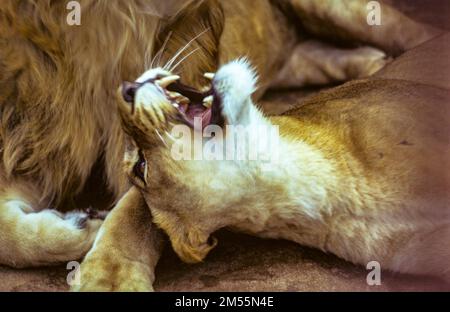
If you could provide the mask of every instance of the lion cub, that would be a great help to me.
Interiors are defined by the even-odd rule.
[[[179,77],[159,69],[150,70],[134,83],[125,83],[121,89],[122,101],[118,104],[124,128],[130,139],[125,162],[130,179],[141,191],[157,225],[167,233],[176,252],[186,262],[201,262],[217,242],[210,234],[225,226],[262,237],[287,239],[332,253],[349,261],[365,265],[371,261],[378,261],[382,268],[400,272],[443,276],[450,280],[450,234],[448,186],[448,171],[441,169],[449,152],[445,138],[437,132],[447,124],[444,105],[428,105],[428,97],[419,92],[413,94],[406,82],[383,84],[368,80],[347,84],[303,106],[278,117],[267,117],[251,102],[256,80],[254,72],[246,61],[241,59],[225,65],[214,75],[207,74],[213,81],[209,91],[201,92],[179,83]],[[390,100],[379,96],[381,88]],[[364,94],[363,105],[359,99],[360,94]],[[343,100],[339,94],[349,94]],[[246,148],[239,147],[245,141]],[[236,153],[241,148],[243,155]]]

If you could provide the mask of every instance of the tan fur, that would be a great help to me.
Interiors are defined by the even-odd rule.
[[[278,2],[254,0],[157,1],[151,0],[80,0],[82,11],[82,26],[69,26],[66,22],[66,1],[33,0],[29,1],[3,0],[0,4],[0,152],[2,159],[0,166],[0,229],[1,239],[0,264],[24,267],[73,260],[84,255],[93,241],[100,222],[89,218],[85,213],[60,214],[50,208],[66,211],[76,208],[75,199],[87,185],[96,163],[107,186],[88,190],[92,194],[106,193],[105,187],[112,193],[113,202],[126,191],[128,184],[120,168],[124,150],[123,135],[116,109],[115,91],[122,80],[131,80],[149,67],[171,31],[171,36],[161,52],[161,65],[173,57],[175,52],[207,28],[205,34],[197,38],[178,60],[197,48],[202,48],[177,67],[187,83],[201,87],[206,82],[199,76],[205,71],[212,71],[229,60],[245,54],[257,68],[262,84],[261,92],[269,86],[293,52],[293,48],[301,41],[293,30],[292,23],[306,12],[313,16],[322,16],[328,5],[309,7],[305,1],[284,1]],[[383,38],[371,30],[366,34],[353,32],[354,23],[340,25],[338,32],[349,40],[377,46],[389,54],[419,44],[435,35],[435,30],[416,23],[390,8],[386,15],[397,18],[398,24],[390,24],[389,29],[397,29],[389,39],[399,43],[400,47],[383,42]],[[336,64],[336,72],[349,66],[361,55],[357,53],[344,64]],[[364,1],[353,2],[358,9],[348,11],[359,19]],[[356,77],[365,76],[371,73],[365,66],[358,66]],[[383,53],[367,61],[383,65],[385,61]],[[312,22],[327,25],[333,24],[332,17]],[[305,18],[305,27],[316,33],[316,28]],[[354,79],[354,75],[345,75],[338,80]],[[297,12],[293,19],[287,18],[287,12]],[[331,39],[335,33],[324,33],[325,38]],[[325,81],[334,81],[336,75],[332,74]],[[314,71],[323,66],[319,63],[313,66]],[[424,34],[415,38],[407,34]],[[317,82],[324,83],[322,76]],[[73,250],[69,246],[78,246]]]
[[[211,56],[217,53],[215,62],[209,63],[198,62],[195,57],[183,63],[176,73],[181,73],[185,82],[198,87],[204,86],[206,80],[197,78],[205,72],[238,56],[247,55],[260,75],[259,94],[269,87],[284,63],[287,71],[283,69],[278,78],[282,81],[295,75],[302,75],[309,78],[307,83],[327,83],[365,76],[381,66],[386,62],[376,49],[373,53],[367,49],[355,50],[347,50],[347,54],[342,50],[325,47],[326,53],[322,52],[322,45],[305,51],[312,56],[318,52],[323,63],[315,57],[301,64],[296,63],[298,49],[302,56],[305,50],[301,42],[296,46],[296,42],[292,40],[292,30],[277,12],[270,9],[266,2],[256,1],[223,1],[221,14],[217,13],[216,18],[224,18],[218,50],[211,50]],[[209,231],[204,229],[189,218],[179,216],[175,212],[180,205],[186,208],[184,202],[197,202],[199,194],[177,179],[176,173],[182,169],[179,165],[170,161],[159,161],[167,158],[167,154],[152,149],[150,161],[155,160],[160,162],[152,162],[160,169],[159,165],[166,166],[171,175],[158,175],[159,170],[151,171],[156,174],[157,186],[153,192],[158,195],[149,200],[150,205],[169,209],[153,210],[153,218],[171,237],[172,244],[183,259],[192,262],[202,260],[215,245],[214,239],[208,241]],[[133,287],[127,282],[139,279],[140,275],[148,275],[148,271],[153,271],[154,263],[150,262],[138,272],[133,272],[128,281],[124,281],[115,275],[104,275],[108,270],[106,264],[112,262],[106,249],[94,248],[81,266],[82,272],[88,272],[90,278],[81,280],[82,285],[73,289],[92,290],[105,289],[105,285],[116,285],[112,289],[126,289],[117,285],[124,284]],[[390,33],[394,29],[394,37],[403,37],[415,28],[415,33],[422,32],[423,28],[389,8],[385,14],[397,19],[397,24],[391,24],[387,27],[378,28],[384,35],[373,29],[367,32],[355,34],[352,29],[361,26],[357,23],[341,24],[341,28],[327,27],[328,30],[334,29],[342,36],[347,35],[347,40],[353,41],[358,40],[373,43],[391,53],[399,52],[392,44]],[[136,145],[130,142],[125,159],[125,167],[129,171],[138,159]],[[164,113],[162,120],[171,116],[172,108],[163,101],[157,101],[158,111],[149,117],[155,122],[154,116]],[[181,28],[187,23],[198,22],[198,18],[188,15],[183,19],[170,25],[169,30]],[[135,244],[140,240],[131,241],[125,234],[114,241],[105,237],[112,245]],[[292,5],[306,13],[310,9],[301,1],[294,1],[291,3],[283,2],[284,10]],[[146,126],[142,130],[150,130],[144,137],[149,146],[160,138]],[[313,16],[322,16],[329,3],[325,3],[323,7],[318,6],[309,12]],[[220,207],[222,198],[210,197],[208,201],[210,207]],[[208,225],[216,228],[228,225],[223,220],[216,222],[214,217]],[[361,15],[363,11],[359,9],[347,12],[355,15],[350,19],[362,21]],[[407,44],[413,46],[426,39],[418,37],[413,39],[406,40]],[[190,197],[179,201],[174,194],[174,189]],[[333,25],[333,17],[312,22]],[[113,262],[125,270],[128,262],[120,263],[120,259]],[[435,35],[436,31],[428,29],[425,37],[429,38]],[[337,34],[328,32],[320,34],[332,39]],[[249,20],[246,14],[239,13],[251,11],[255,19]],[[240,223],[241,230],[253,223],[246,221]],[[247,189],[247,184],[237,184],[237,190]],[[184,175],[185,181],[195,180],[195,169],[193,177]],[[237,181],[226,174],[222,181]],[[114,228],[105,225],[105,231],[114,232]],[[165,49],[176,52],[169,42]],[[217,32],[217,20],[210,27]],[[160,199],[169,199],[169,202],[160,205]],[[136,232],[136,228],[127,228],[126,232]],[[318,224],[308,224],[308,228],[314,228]],[[365,6],[365,1],[359,1],[359,6]],[[128,114],[122,114],[126,124]],[[141,232],[140,237],[146,237],[147,233]],[[162,46],[165,33],[159,41]],[[198,46],[195,42],[190,52]],[[210,185],[201,185],[202,190]],[[393,42],[403,42],[399,38]],[[291,55],[288,51],[295,48]],[[159,127],[166,125],[158,122]],[[306,63],[307,72],[303,71]],[[141,183],[133,178],[134,183]],[[148,249],[149,254],[155,249]],[[256,31],[252,36],[250,30]],[[168,58],[174,53],[170,51]],[[251,227],[247,231],[254,232]],[[270,200],[276,199],[269,195]],[[206,41],[207,46],[212,41]],[[211,168],[211,173],[216,172]]]
[[[131,188],[118,203],[115,208],[108,216],[97,238],[92,251],[88,254],[83,266],[90,266],[92,270],[83,270],[80,279],[85,282],[79,285],[74,285],[73,289],[79,291],[87,290],[106,291],[151,291],[155,276],[152,269],[157,263],[162,247],[162,239],[158,236],[154,227],[148,221],[151,215],[137,188]],[[136,242],[129,245],[129,241]],[[112,278],[115,283],[110,283]],[[131,233],[128,229],[134,229]],[[140,235],[144,232],[148,235]],[[127,240],[121,238],[126,236]]]
[[[252,73],[244,62],[238,61],[220,68],[213,82],[217,94],[222,100],[225,119],[238,125],[271,124],[280,126],[280,143],[275,147],[281,158],[272,164],[272,170],[265,171],[261,161],[219,160],[214,161],[176,160],[171,156],[171,147],[179,140],[163,134],[171,129],[176,110],[164,110],[171,105],[162,92],[150,84],[144,85],[136,96],[134,112],[123,100],[119,105],[126,132],[135,140],[136,146],[128,151],[129,177],[140,189],[153,215],[153,221],[169,235],[174,249],[185,262],[200,262],[217,243],[208,239],[218,229],[228,227],[263,237],[287,239],[332,253],[352,262],[365,265],[371,261],[378,261],[384,270],[438,276],[450,281],[450,229],[449,120],[450,83],[434,79],[437,75],[430,73],[422,78],[427,84],[416,83],[414,74],[409,80],[390,79],[389,68],[372,79],[356,81],[318,95],[301,107],[294,109],[279,117],[266,118],[254,107],[250,96],[253,90]],[[448,59],[450,35],[445,35],[426,45],[421,49],[433,49],[438,57],[418,60],[418,70],[429,67],[444,71],[449,67]],[[145,184],[138,178],[132,168],[137,161],[137,150],[143,154],[147,164]],[[148,116],[161,109],[168,122],[154,123]],[[400,64],[414,63],[415,57],[422,54],[420,49],[400,59]],[[409,65],[394,65],[395,73],[402,72],[408,77]],[[152,134],[156,131],[162,132],[161,138]]]

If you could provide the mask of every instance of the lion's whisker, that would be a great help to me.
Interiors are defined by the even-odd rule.
[[[193,54],[199,50],[200,50],[200,47],[199,47],[195,49],[182,58],[182,59],[171,68],[170,68],[169,72],[172,72],[174,70],[183,62],[189,57]]]
[[[176,140],[169,132],[165,131],[165,133],[172,141],[173,142],[177,141]]]
[[[197,35],[192,39],[173,56],[163,68],[166,69],[171,67],[172,65],[183,52],[188,48],[189,48],[192,43],[197,39],[208,31],[209,31],[209,28],[206,29]]]
[[[158,136],[165,146],[168,147],[167,143],[166,142],[162,136],[156,128],[155,131]]]
[[[155,61],[156,61],[156,64],[159,68],[161,65],[162,56],[165,50],[168,43],[173,32],[171,31],[170,31],[163,43],[163,44],[159,50],[155,55],[151,65],[151,67],[152,69]],[[157,61],[155,60],[157,59]]]
[[[146,49],[144,56],[144,67],[145,69],[149,69],[152,68],[153,62],[154,62],[154,58],[152,56],[152,50],[148,49]]]

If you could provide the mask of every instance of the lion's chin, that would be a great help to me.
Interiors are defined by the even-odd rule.
[[[200,244],[187,244],[186,242],[174,241],[172,239],[172,245],[175,251],[182,261],[192,264],[202,262],[211,250],[217,246],[217,238],[212,237],[205,242]]]
[[[211,250],[217,246],[218,240],[210,234],[219,228],[203,227],[201,223],[187,222],[180,221],[187,218],[170,211],[153,208],[151,211],[153,218],[153,222],[168,235],[174,250],[182,261],[189,263],[201,263]],[[146,198],[149,207],[154,207],[154,204],[150,202],[150,198]]]

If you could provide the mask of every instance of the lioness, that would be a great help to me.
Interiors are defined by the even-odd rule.
[[[167,233],[175,251],[185,262],[200,262],[217,243],[211,234],[224,226],[263,237],[287,239],[333,253],[351,262],[365,265],[372,260],[378,261],[383,269],[416,274],[429,274],[450,280],[450,136],[450,80],[445,76],[450,68],[450,35],[446,35],[404,56],[374,78],[356,81],[318,95],[303,105],[277,117],[265,117],[254,104],[251,97],[256,85],[256,73],[245,60],[238,60],[221,67],[213,79],[211,89],[205,92],[196,91],[180,83],[177,76],[161,69],[151,69],[133,84],[127,83],[121,89],[119,107],[125,132],[131,137],[124,164],[134,187],[123,199],[122,206],[142,204],[142,196],[150,209],[155,223]],[[269,163],[258,158],[236,158],[237,140],[229,137],[235,134],[228,125],[247,127],[249,131],[242,134],[246,143],[259,144],[255,154],[269,153],[273,160]],[[137,269],[129,259],[115,268],[115,272],[129,272],[126,281],[136,280],[135,274],[145,275],[151,268],[140,263],[145,271]],[[189,150],[186,157],[177,158],[180,146],[200,146],[203,157],[215,149],[209,161],[198,158]],[[261,127],[275,126],[279,126],[279,141],[275,146],[269,135],[254,134]],[[142,258],[138,246],[121,246],[135,256],[135,262]],[[133,227],[119,232],[138,236],[139,227]],[[110,252],[98,246],[97,255]],[[105,279],[121,281],[114,277],[101,275]],[[195,117],[202,125],[193,127]]]
[[[81,0],[81,26],[69,26],[66,19],[66,1],[31,1],[1,0],[0,5],[0,150],[2,161],[0,168],[0,263],[16,267],[38,266],[79,259],[88,251],[97,235],[101,222],[90,214],[80,211],[76,200],[86,187],[89,194],[99,195],[109,191],[112,203],[128,189],[128,182],[120,169],[124,147],[124,141],[113,90],[124,80],[131,80],[150,67],[165,64],[167,69],[182,72],[184,82],[198,88],[206,84],[200,73],[216,70],[217,66],[245,54],[256,68],[261,80],[261,92],[275,82],[283,86],[298,86],[308,83],[326,83],[371,75],[386,64],[385,54],[396,55],[435,36],[439,31],[414,22],[387,5],[382,5],[382,26],[367,25],[367,2],[362,0],[335,1],[289,0],[276,1],[256,0],[155,1],[151,0]],[[305,41],[305,37],[363,45],[349,50],[314,41]],[[158,256],[157,245],[150,234],[145,249],[154,263]],[[148,217],[138,218],[139,213],[148,214],[138,204],[136,215],[126,212],[151,231],[152,227]],[[98,173],[103,179],[102,183],[90,183],[93,173]],[[152,272],[142,278],[151,286]],[[97,246],[105,236],[100,234]],[[113,258],[120,261],[123,254]]]

